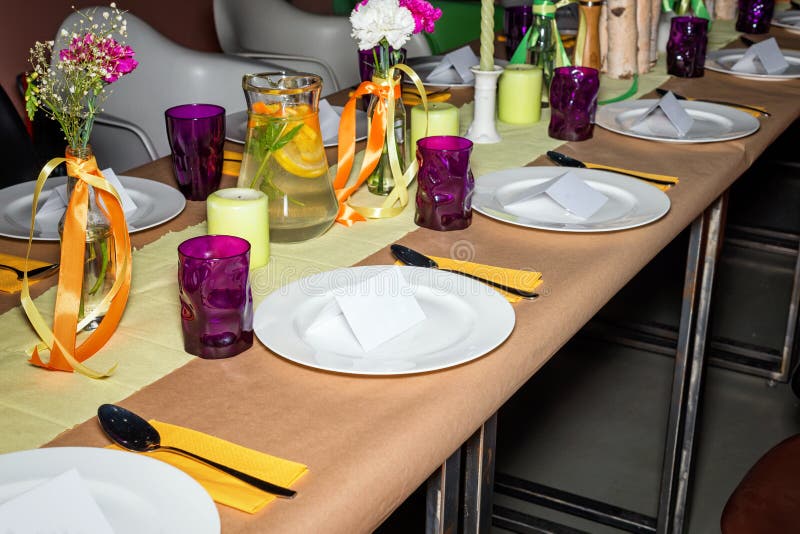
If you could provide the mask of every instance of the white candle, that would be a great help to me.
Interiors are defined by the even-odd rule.
[[[444,135],[455,136],[459,136],[459,118],[458,109],[453,104],[438,102],[428,103],[428,113],[420,103],[411,109],[411,160],[416,160],[416,142],[423,137]]]
[[[230,188],[218,190],[207,197],[207,211],[208,233],[216,235],[232,235],[246,239],[251,244],[250,259],[250,269],[264,266],[268,263],[269,255],[268,198],[263,192],[248,188]]]
[[[492,71],[494,66],[493,60],[494,50],[494,0],[481,0],[480,53],[480,69],[483,71]]]

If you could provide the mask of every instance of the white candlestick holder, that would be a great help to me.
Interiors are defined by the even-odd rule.
[[[467,138],[478,144],[488,144],[500,142],[501,138],[496,129],[496,99],[498,78],[504,70],[496,64],[491,71],[483,71],[477,66],[470,68],[475,76],[474,112],[473,121],[466,134]]]

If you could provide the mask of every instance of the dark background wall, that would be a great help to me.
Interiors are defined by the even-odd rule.
[[[71,13],[73,4],[78,9],[89,6],[106,5],[111,1],[95,0],[0,0],[0,37],[0,83],[17,105],[19,112],[23,113],[23,106],[15,85],[16,76],[29,68],[29,50],[35,41],[52,40],[62,21]],[[181,45],[203,51],[219,51],[213,24],[212,0],[117,0],[118,7],[131,12],[146,21],[158,31]],[[331,0],[295,0],[294,4],[307,11],[325,13],[330,10]]]

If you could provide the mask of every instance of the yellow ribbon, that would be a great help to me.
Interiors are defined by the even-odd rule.
[[[416,161],[410,162],[404,173],[401,167],[395,139],[394,123],[396,99],[401,94],[395,78],[395,70],[406,73],[418,89],[423,106],[427,112],[427,96],[422,81],[411,68],[403,64],[399,64],[390,68],[386,84],[376,84],[372,82],[363,82],[352,95],[344,109],[339,129],[338,167],[334,187],[341,207],[336,221],[349,227],[368,218],[384,218],[393,217],[401,213],[408,203],[408,186],[419,168]],[[388,152],[390,167],[395,184],[393,189],[380,207],[353,206],[348,203],[349,199],[377,166],[384,146],[384,142],[388,143]],[[358,178],[353,186],[345,187],[353,164],[355,140],[355,101],[366,93],[376,95],[378,99],[371,122],[364,159]]]
[[[60,164],[66,162],[69,175],[77,178],[65,215],[60,260],[61,267],[55,307],[54,328],[50,329],[31,298],[27,276],[23,278],[21,304],[33,327],[42,342],[33,348],[29,358],[32,364],[51,370],[76,371],[92,378],[108,377],[116,369],[117,363],[104,372],[96,371],[81,363],[105,345],[117,327],[125,307],[130,289],[131,271],[131,246],[125,218],[119,197],[112,185],[107,182],[97,167],[95,158],[79,159],[71,156],[67,158],[54,158],[44,166],[36,181],[32,203],[32,212],[26,259],[30,257],[38,198],[49,175]],[[115,275],[114,283],[95,310],[78,322],[83,280],[89,186],[94,188],[98,206],[109,219],[114,242],[114,251],[110,258]],[[76,334],[97,317],[98,311],[108,308],[98,327],[80,345],[76,346]],[[40,358],[39,351],[50,351],[50,359],[46,362]]]

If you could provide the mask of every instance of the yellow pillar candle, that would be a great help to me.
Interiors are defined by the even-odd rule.
[[[480,69],[483,71],[492,71],[494,66],[493,58],[494,52],[494,0],[481,0],[480,53]]]
[[[246,239],[251,244],[250,259],[250,269],[264,266],[268,263],[269,255],[268,197],[262,192],[254,189],[244,188],[229,188],[218,190],[207,197],[207,212],[208,234],[215,234],[232,235]]]
[[[421,104],[414,106],[411,110],[411,161],[416,160],[416,144],[418,140],[425,137],[442,135],[455,136],[459,136],[459,117],[458,108],[451,104],[440,102],[428,103],[428,109],[427,113]]]
[[[540,121],[543,73],[541,68],[526,64],[514,64],[506,66],[498,82],[498,117],[500,121],[512,124],[530,124]]]

